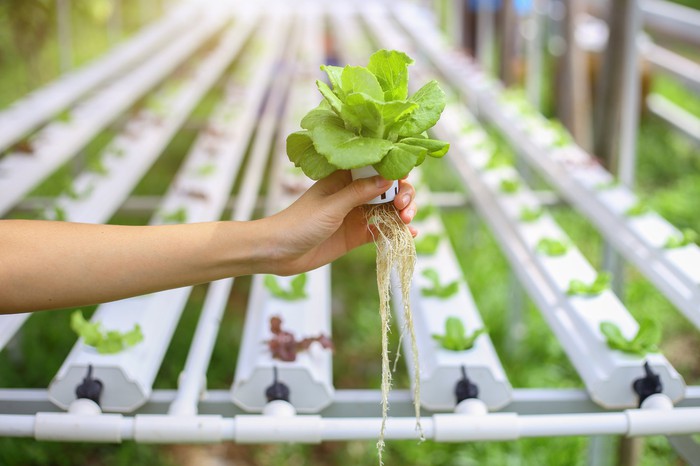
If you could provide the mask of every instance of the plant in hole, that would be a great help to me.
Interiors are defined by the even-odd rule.
[[[430,81],[411,96],[408,95],[408,68],[414,61],[402,51],[379,50],[370,57],[367,67],[357,66],[320,66],[328,75],[330,86],[322,81],[315,82],[323,98],[319,105],[307,113],[301,120],[301,130],[288,135],[286,142],[287,155],[291,161],[312,179],[321,179],[340,169],[346,170],[371,166],[386,179],[397,180],[402,178],[429,156],[437,158],[444,156],[450,147],[447,142],[429,138],[425,132],[437,123],[446,104],[445,94],[436,81]],[[406,325],[413,345],[413,363],[415,367],[414,402],[417,426],[423,438],[420,423],[420,390],[418,360],[410,306],[410,287],[416,256],[413,239],[408,228],[400,219],[392,203],[365,206],[366,219],[373,225],[377,254],[377,282],[379,291],[382,340],[382,420],[377,447],[381,464],[388,407],[388,396],[391,380],[388,352],[388,342],[391,272],[395,269],[399,278]]]
[[[437,209],[433,204],[429,204],[421,207],[415,215],[413,220],[420,222],[425,221],[429,217],[437,213]]]
[[[211,163],[206,163],[196,168],[195,173],[196,176],[201,177],[207,177],[213,175],[216,171],[217,168],[215,164]]]
[[[415,240],[415,245],[416,253],[420,255],[432,255],[436,252],[440,242],[441,236],[437,234],[427,234]]]
[[[513,194],[517,192],[520,188],[521,184],[519,180],[515,178],[511,178],[507,179],[503,179],[500,181],[499,188],[501,192],[508,194]]]
[[[56,115],[55,120],[64,123],[70,123],[72,119],[71,109],[65,109]]]
[[[664,244],[664,248],[671,249],[683,247],[694,243],[698,241],[698,233],[691,229],[686,228],[682,230],[680,237],[675,235],[669,237]]]
[[[612,179],[612,180],[604,182],[600,182],[595,185],[594,189],[598,191],[603,191],[607,190],[612,189],[619,186],[620,184],[618,180],[614,179]]]
[[[617,325],[609,321],[601,322],[600,327],[601,333],[605,336],[608,347],[614,349],[639,356],[643,356],[650,352],[658,351],[658,344],[661,338],[661,329],[657,322],[649,318],[645,318],[640,321],[637,333],[631,340],[627,339]]]
[[[609,288],[611,279],[610,273],[606,272],[602,272],[597,274],[597,275],[593,282],[589,283],[575,279],[570,281],[567,292],[568,295],[572,295],[595,296],[600,294],[604,291]]]
[[[527,206],[523,206],[520,212],[519,218],[522,222],[529,223],[533,222],[537,220],[541,217],[544,212],[543,208],[537,207],[532,208]]]
[[[322,334],[316,337],[309,337],[299,340],[290,332],[282,330],[282,319],[278,316],[274,316],[270,318],[270,330],[273,335],[273,337],[265,342],[274,359],[289,362],[295,361],[298,353],[308,349],[312,343],[317,342],[324,348],[333,350],[333,344],[329,337]]]
[[[103,330],[100,322],[91,323],[84,319],[81,310],[76,310],[71,315],[71,328],[81,337],[86,345],[94,347],[100,354],[114,354],[122,351],[141,342],[144,338],[139,324],[135,324],[132,330],[124,333],[116,330]]]
[[[484,168],[487,170],[490,170],[503,167],[509,167],[513,166],[513,161],[512,154],[505,150],[501,149],[497,149],[493,151],[491,156],[486,164]]]
[[[559,256],[563,255],[567,252],[569,247],[567,243],[561,240],[556,239],[552,238],[541,238],[538,243],[536,247],[537,251],[542,253],[548,256]]]
[[[487,332],[485,328],[476,329],[471,335],[467,334],[464,325],[460,319],[456,317],[448,317],[445,322],[445,331],[444,335],[433,334],[432,338],[438,342],[442,348],[453,351],[463,351],[471,349],[479,336]]]
[[[167,223],[171,224],[176,223],[186,223],[187,219],[187,211],[183,206],[173,211],[167,212],[162,212],[160,216],[163,223]]]
[[[566,127],[558,120],[554,119],[550,119],[547,126],[554,133],[555,137],[552,146],[558,148],[566,147],[574,143],[570,133]]]
[[[429,268],[423,271],[422,275],[428,279],[431,283],[431,288],[422,288],[421,291],[422,295],[426,297],[436,297],[442,299],[446,299],[457,293],[459,289],[459,283],[458,279],[447,284],[442,284],[437,269]]]
[[[289,301],[298,300],[308,298],[305,289],[307,278],[305,272],[294,277],[290,282],[290,288],[286,289],[282,288],[273,274],[264,276],[264,284],[270,293],[277,298]]]
[[[634,217],[643,215],[650,211],[650,206],[644,201],[640,200],[635,204],[624,212],[627,217]]]

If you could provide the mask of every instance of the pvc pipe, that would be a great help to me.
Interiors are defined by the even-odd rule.
[[[292,417],[296,415],[296,410],[292,404],[287,401],[283,400],[274,400],[265,405],[262,412],[264,415],[282,417]]]
[[[102,414],[98,415],[87,414],[47,413],[36,413],[33,436],[38,440],[80,442],[121,443],[122,439],[122,425],[124,418],[119,414]]]
[[[236,426],[235,439],[236,443],[266,443],[271,441],[280,442],[309,443],[320,443],[323,438],[324,423],[320,415],[310,415],[286,417],[255,415],[241,415],[235,417]],[[376,436],[377,429],[371,433]]]
[[[210,443],[223,441],[223,417],[218,415],[179,416],[161,415],[137,415],[134,419],[134,429],[133,436],[135,441],[147,443]]]
[[[15,437],[19,438],[26,437],[31,437],[34,435],[35,425],[35,416],[27,415],[0,415],[0,437]]]
[[[127,417],[117,414],[83,415],[44,412],[34,415],[0,415],[0,435],[10,437],[34,437],[38,440],[103,442],[114,443],[132,439],[141,442],[164,443],[215,442],[232,440],[241,443],[297,442],[310,443],[337,440],[375,440],[381,424],[381,418],[323,418],[317,415],[284,417],[257,415],[240,415],[233,418],[224,418],[220,416],[189,416],[143,415]],[[593,435],[617,435],[634,436],[694,434],[700,431],[700,408],[676,408],[671,410],[649,409],[633,409],[615,413],[596,413],[553,415],[518,415],[514,413],[499,413],[480,416],[469,416],[458,414],[437,414],[420,420],[426,437],[440,442],[486,440],[492,441],[513,440],[529,437],[551,437]],[[417,435],[414,417],[388,418],[386,439],[415,439]]]
[[[79,398],[72,402],[70,406],[68,411],[70,414],[81,415],[98,415],[102,413],[100,406],[92,400],[85,398]]]
[[[486,404],[481,400],[476,398],[468,398],[459,403],[455,408],[455,413],[460,415],[483,416],[488,414],[488,408]]]

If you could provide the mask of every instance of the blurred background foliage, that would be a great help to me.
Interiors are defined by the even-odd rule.
[[[489,230],[470,207],[442,209],[442,216],[465,275],[513,387],[583,387],[580,380],[536,308],[527,300],[524,328],[516,329],[521,338],[515,347],[508,311],[514,286],[509,266]],[[121,445],[64,444],[0,438],[0,465],[191,465],[214,464],[249,465],[351,465],[376,463],[375,442],[332,442],[321,445],[280,445],[150,446],[127,442]],[[333,264],[333,334],[338,350],[334,361],[335,383],[338,388],[378,388],[380,379],[378,299],[374,290],[374,253],[371,245],[354,251]],[[678,227],[700,230],[700,158],[698,148],[661,122],[644,113],[641,120],[638,142],[637,191],[662,215]],[[56,27],[56,0],[0,0],[0,109],[35,88],[49,83],[61,74]],[[469,444],[389,442],[385,457],[388,464],[464,466],[477,465],[585,465],[589,438],[557,438]],[[8,348],[0,354],[0,387],[46,387],[76,340],[69,328],[69,310],[35,314]],[[82,66],[160,15],[167,6],[162,0],[147,2],[122,0],[119,12],[110,0],[71,0],[73,65]],[[690,384],[700,384],[700,333],[637,271],[627,266],[624,301],[634,317],[651,316],[663,324],[662,350]],[[237,280],[220,330],[208,376],[209,389],[228,389],[232,381],[251,279],[244,277]],[[133,194],[162,194],[194,139],[195,129],[206,117],[220,94],[213,88]],[[155,388],[176,388],[178,375],[183,366],[207,286],[198,286],[194,290],[156,381]],[[603,240],[593,227],[575,211],[560,203],[551,209],[557,220],[596,268],[601,266]],[[654,75],[651,88],[700,117],[700,99],[669,78]],[[664,437],[651,437],[645,442],[642,466],[682,465]],[[428,183],[434,191],[465,191],[446,164],[434,161],[424,167]],[[62,191],[60,176],[54,176],[34,192],[54,195]],[[143,216],[121,213],[110,222],[134,225],[148,220]],[[401,366],[395,380],[398,388],[408,388],[408,377]],[[85,150],[87,158],[105,143],[98,142]],[[494,133],[500,150],[508,153],[511,149]],[[392,332],[392,348],[397,348],[397,331]],[[679,2],[699,7],[697,0]],[[109,141],[110,129],[99,137]],[[94,309],[83,309],[89,316]]]

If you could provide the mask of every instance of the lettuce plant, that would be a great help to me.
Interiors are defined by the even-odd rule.
[[[556,239],[552,238],[543,238],[537,243],[536,250],[548,256],[559,256],[564,255],[568,251],[568,247],[567,243],[561,240]]]
[[[537,220],[541,217],[544,212],[543,209],[538,207],[532,208],[525,206],[520,210],[519,218],[522,222],[529,223],[533,222]]]
[[[509,179],[501,179],[499,187],[501,192],[508,194],[514,194],[519,190],[521,185],[519,180],[515,178]]]
[[[416,253],[420,255],[432,255],[436,252],[440,242],[441,236],[436,234],[428,234],[418,238],[415,242]]]
[[[122,351],[143,341],[143,335],[139,325],[135,324],[132,330],[125,333],[113,330],[103,330],[100,322],[91,323],[84,318],[80,310],[75,310],[71,316],[71,328],[81,337],[86,345],[94,347],[100,354],[114,354]]]
[[[683,229],[680,236],[670,236],[666,241],[663,248],[670,249],[679,248],[695,243],[698,239],[698,233],[691,229]]]
[[[291,280],[289,289],[283,289],[273,275],[266,275],[264,279],[264,284],[273,296],[284,300],[291,301],[305,299],[307,296],[305,289],[307,278],[306,274],[303,273],[296,276]]]
[[[445,322],[445,331],[444,335],[433,334],[432,337],[435,340],[445,349],[453,351],[465,351],[472,348],[477,338],[482,334],[486,333],[486,328],[477,329],[470,335],[468,335],[462,322],[458,317],[448,317]]]
[[[609,348],[636,355],[643,356],[650,352],[658,351],[658,344],[661,338],[661,329],[657,322],[649,318],[645,318],[640,321],[637,334],[630,340],[625,337],[619,327],[614,323],[607,321],[600,323],[600,332],[606,337],[606,341]]]
[[[447,284],[441,284],[439,274],[435,269],[430,268],[423,271],[423,276],[430,280],[432,287],[428,288],[423,288],[421,291],[423,296],[428,297],[436,297],[442,299],[446,299],[457,293],[459,288],[459,281],[455,280]]]
[[[649,205],[645,202],[640,200],[636,204],[629,208],[625,212],[626,217],[635,217],[643,215],[650,211]]]
[[[368,66],[320,66],[328,75],[330,86],[320,80],[315,83],[324,98],[317,107],[309,112],[301,121],[302,130],[288,135],[286,143],[287,155],[291,161],[312,179],[321,179],[340,169],[352,169],[371,165],[386,179],[400,179],[425,160],[426,156],[441,157],[449,150],[449,144],[443,141],[428,138],[425,132],[436,124],[445,106],[445,95],[435,80],[427,83],[412,96],[408,97],[408,68],[414,61],[403,52],[379,50],[370,57]]]
[[[580,280],[571,280],[567,292],[568,295],[597,296],[610,287],[611,275],[605,271],[598,274],[593,282],[589,284]]]

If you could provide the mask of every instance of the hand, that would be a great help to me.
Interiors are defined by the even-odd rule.
[[[271,272],[280,275],[288,275],[300,273],[317,268],[330,262],[359,246],[369,242],[373,239],[362,210],[362,205],[386,191],[392,183],[379,177],[368,178],[352,181],[349,171],[337,171],[328,177],[317,182],[293,204],[278,214],[263,220],[269,222],[268,227],[280,232],[279,239],[274,246]],[[415,191],[412,185],[404,180],[399,180],[399,193],[393,201],[402,221],[408,225],[418,210],[414,200]],[[416,237],[417,231],[409,226],[412,235]]]

